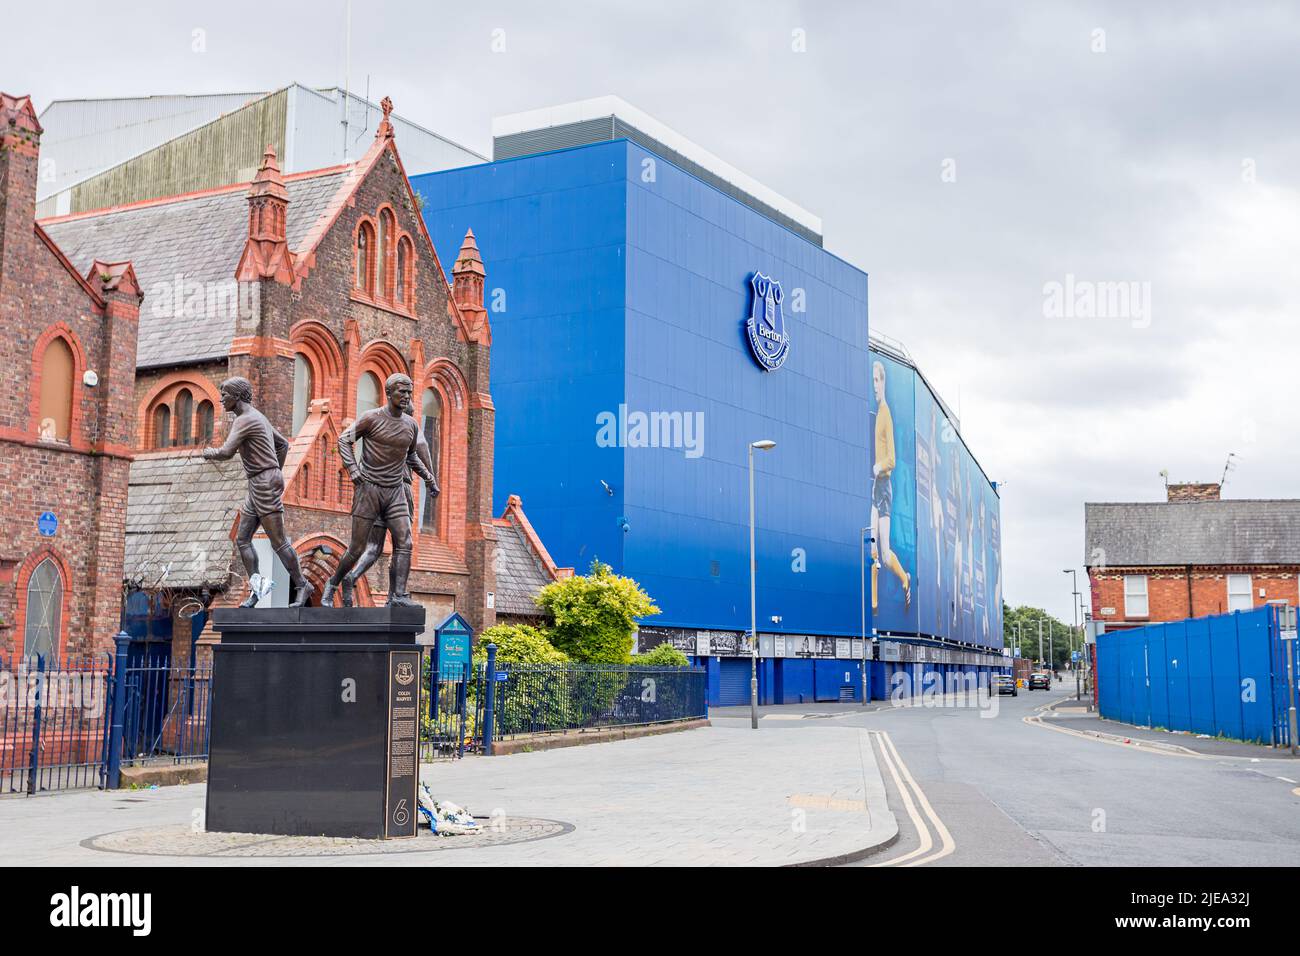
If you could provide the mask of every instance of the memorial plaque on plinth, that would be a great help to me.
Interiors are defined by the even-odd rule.
[[[206,825],[207,831],[373,838],[416,836],[421,655],[415,639],[424,629],[424,608],[309,608],[217,609],[212,622],[222,641],[214,647]]]

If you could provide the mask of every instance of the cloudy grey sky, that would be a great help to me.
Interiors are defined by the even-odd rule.
[[[1224,493],[1232,497],[1295,497],[1300,490],[1296,411],[1300,365],[1300,5],[1281,3],[1047,3],[535,2],[357,3],[353,18],[352,87],[393,98],[401,114],[488,155],[491,116],[606,94],[621,96],[824,219],[826,248],[871,273],[871,325],[903,341],[962,420],[964,436],[1003,494],[1006,597],[1071,618],[1065,567],[1082,565],[1084,500],[1158,500],[1165,467],[1175,480],[1218,480],[1229,451],[1239,457]],[[6,15],[23,42],[6,43],[0,88],[33,95],[39,109],[55,98],[272,89],[293,80],[324,87],[343,83],[343,0],[296,5],[227,0],[219,4],[24,4]],[[1120,318],[1051,313],[1043,289],[1069,276],[1077,283],[1136,283],[1150,298]],[[205,52],[192,51],[195,29],[204,30]]]

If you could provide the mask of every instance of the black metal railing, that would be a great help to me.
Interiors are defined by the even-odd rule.
[[[492,738],[497,739],[514,735],[548,733],[632,725],[649,725],[700,718],[707,715],[706,674],[702,668],[595,665],[540,665],[496,664],[494,676],[482,665],[475,674],[476,686],[484,689],[489,678],[495,682],[492,704]],[[483,691],[475,692],[476,726],[483,727],[488,694]]]

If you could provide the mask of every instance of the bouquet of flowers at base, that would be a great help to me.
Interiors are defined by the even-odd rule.
[[[482,827],[470,814],[468,810],[448,801],[435,800],[426,783],[421,783],[419,793],[419,814],[434,834],[445,836],[478,832]]]

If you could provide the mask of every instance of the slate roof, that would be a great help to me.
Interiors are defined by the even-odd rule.
[[[131,261],[145,296],[140,308],[137,368],[147,368],[223,358],[228,354],[237,318],[222,308],[216,317],[185,315],[183,289],[181,313],[175,314],[176,275],[192,291],[197,282],[207,291],[224,282],[234,291],[234,275],[248,235],[247,183],[236,187],[43,221],[42,226],[84,276],[96,258],[106,261]],[[299,251],[314,224],[327,213],[350,170],[336,169],[285,180],[290,199],[287,211],[287,239],[290,250]]]
[[[227,587],[233,551],[229,534],[245,491],[245,477],[239,461],[207,462],[196,452],[171,452],[164,456],[139,457],[131,464],[127,510],[124,577],[145,587]]]
[[[1231,500],[1140,503],[1085,503],[1085,565],[1092,568],[1104,562],[1107,566],[1248,565],[1300,564],[1300,499],[1239,499]]]
[[[533,596],[543,587],[552,581],[527,540],[525,533],[515,522],[497,520],[496,608],[497,614],[539,616],[543,613],[533,601]]]

